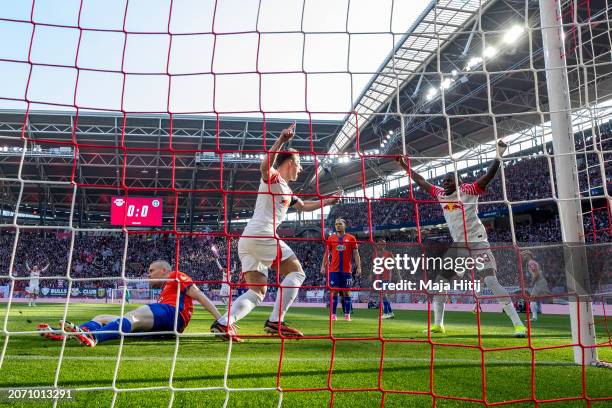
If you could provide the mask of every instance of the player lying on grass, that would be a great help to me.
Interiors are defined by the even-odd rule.
[[[301,170],[300,157],[296,150],[282,147],[294,137],[294,125],[284,129],[263,160],[260,166],[261,178],[253,216],[245,228],[238,244],[238,253],[244,278],[249,290],[232,302],[229,312],[212,324],[211,332],[223,333],[227,331],[228,325],[232,325],[249,314],[254,308],[262,302],[267,291],[268,271],[270,267],[278,268],[277,275],[284,278],[280,283],[282,289],[277,291],[276,299],[272,312],[264,325],[264,330],[269,333],[297,337],[304,336],[300,331],[290,327],[284,321],[285,315],[297,296],[298,292],[306,277],[299,261],[294,253],[286,243],[276,237],[276,230],[284,220],[290,206],[299,211],[314,211],[324,206],[336,203],[338,198],[330,198],[304,202],[293,194],[287,182],[296,181]]]
[[[98,315],[91,320],[80,325],[76,325],[67,321],[60,321],[61,329],[55,329],[44,322],[37,326],[43,337],[58,340],[63,340],[62,330],[69,333],[84,346],[93,347],[103,342],[120,338],[121,333],[146,332],[167,332],[162,334],[170,334],[176,332],[183,332],[189,323],[193,310],[193,300],[197,301],[216,319],[222,316],[206,295],[202,293],[189,276],[181,272],[173,271],[169,263],[159,259],[150,265],[148,271],[148,277],[151,281],[151,288],[162,288],[160,296],[156,303],[141,306],[127,313],[123,317],[110,315]],[[230,334],[234,332],[232,328]]]
[[[500,166],[500,161],[497,157],[490,166],[487,172],[476,181],[472,183],[462,183],[460,179],[459,192],[458,196],[454,173],[449,173],[443,178],[443,188],[432,185],[409,166],[409,160],[406,156],[399,159],[400,165],[409,172],[409,176],[423,191],[431,194],[440,204],[454,244],[453,256],[476,259],[480,258],[483,262],[484,266],[479,272],[486,286],[489,287],[513,323],[515,337],[526,337],[526,331],[505,288],[500,284],[496,276],[497,265],[492,253],[485,228],[478,216],[478,199],[495,176]],[[445,333],[443,323],[446,292],[434,296],[433,302],[434,322],[431,326],[431,332],[438,333]],[[454,271],[444,271],[437,276],[436,281],[443,285],[457,277],[461,278],[464,274],[459,274]],[[500,140],[497,146],[498,156],[502,156],[507,148],[506,144]]]

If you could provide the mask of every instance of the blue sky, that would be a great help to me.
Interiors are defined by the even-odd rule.
[[[73,105],[77,72],[74,61],[80,69],[76,100],[78,107],[139,112],[162,112],[185,113],[238,112],[242,116],[250,111],[267,111],[272,116],[305,118],[304,110],[335,113],[314,115],[321,119],[341,119],[397,41],[428,4],[430,0],[391,1],[347,0],[309,0],[305,2],[294,0],[219,0],[214,14],[215,1],[177,0],[173,2],[169,28],[172,35],[172,47],[168,31],[170,0],[129,0],[125,22],[126,37],[122,31],[126,0],[82,0],[80,29],[36,25],[30,58],[33,64],[63,65],[67,67],[34,66],[26,98],[40,102]],[[32,1],[3,1],[0,11],[0,98],[25,99],[29,70],[28,53],[33,26],[30,22]],[[78,27],[79,0],[35,0],[33,20],[38,23]],[[25,108],[24,102],[0,100],[0,108]],[[121,68],[124,40],[126,49],[123,69],[126,73],[123,106],[121,98],[124,79]],[[69,107],[33,104],[32,109],[69,109]],[[273,113],[275,111],[295,111],[303,113]],[[255,30],[266,33],[258,36]],[[13,22],[6,19],[26,21]]]

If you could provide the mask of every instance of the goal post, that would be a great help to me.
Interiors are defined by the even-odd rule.
[[[564,34],[560,0],[539,0],[547,90],[554,153],[556,186],[556,202],[558,209],[564,248],[565,272],[568,291],[571,295],[569,301],[574,360],[577,364],[588,365],[598,362],[594,321],[591,301],[589,296],[590,290],[581,206],[581,199],[572,122],[572,116],[564,40]]]

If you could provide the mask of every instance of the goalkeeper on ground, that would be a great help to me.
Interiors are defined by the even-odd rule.
[[[60,321],[61,329],[55,329],[45,323],[38,324],[38,329],[43,337],[61,341],[65,332],[85,346],[93,347],[102,342],[120,338],[122,333],[149,332],[159,335],[163,335],[183,332],[189,323],[193,310],[193,299],[200,303],[216,320],[222,316],[209,298],[197,287],[189,276],[179,271],[173,271],[169,263],[162,260],[154,261],[149,267],[148,274],[152,287],[162,288],[160,296],[157,302],[148,305],[144,305],[127,313],[123,317],[108,315],[98,315],[88,322],[78,325],[65,321]]]

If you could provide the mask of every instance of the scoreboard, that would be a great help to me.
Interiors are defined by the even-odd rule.
[[[111,207],[111,225],[140,226],[162,226],[162,200],[159,198],[129,197],[120,197],[116,196],[112,198]]]

